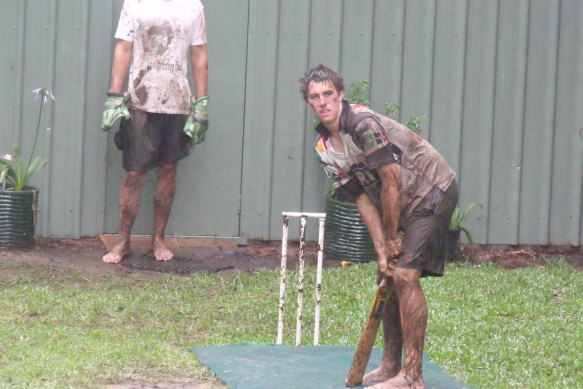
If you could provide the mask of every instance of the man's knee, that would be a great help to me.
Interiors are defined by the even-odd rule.
[[[161,162],[159,165],[158,169],[158,173],[160,177],[167,178],[171,178],[175,176],[177,169],[177,163],[173,163]]]
[[[124,180],[123,184],[126,186],[133,186],[140,185],[144,178],[146,173],[144,172],[130,171],[126,171],[124,175]]]
[[[419,286],[420,282],[421,270],[415,269],[411,269],[396,267],[393,274],[393,280],[397,289],[403,289],[408,287],[412,287]]]

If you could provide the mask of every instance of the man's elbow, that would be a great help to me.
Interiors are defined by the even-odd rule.
[[[205,62],[200,62],[194,63],[193,67],[194,67],[196,73],[200,73],[202,72],[207,73],[208,71],[208,62],[204,61]]]
[[[199,45],[195,46],[191,46],[191,59],[194,66],[199,67],[205,68],[208,67],[208,55],[207,50],[205,45]]]
[[[131,53],[133,49],[133,42],[124,40],[122,39],[118,39],[117,42],[117,49],[124,53]]]

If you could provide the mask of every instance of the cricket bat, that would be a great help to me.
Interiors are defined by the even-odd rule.
[[[361,385],[365,370],[367,365],[373,348],[380,323],[382,318],[382,314],[386,304],[385,304],[391,292],[392,286],[378,286],[372,305],[370,313],[367,319],[358,344],[348,376],[345,382],[346,386],[352,387]]]

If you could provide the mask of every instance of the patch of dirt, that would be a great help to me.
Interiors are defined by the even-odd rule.
[[[579,247],[569,246],[503,246],[481,245],[466,245],[461,247],[454,261],[464,261],[478,265],[487,262],[495,263],[507,269],[514,269],[528,267],[544,267],[549,264],[544,258],[556,257],[560,257],[564,258],[566,262],[575,268],[583,271],[583,246]]]
[[[157,263],[150,252],[137,252],[126,258],[121,265],[104,264],[101,259],[106,252],[104,245],[98,238],[66,239],[57,239],[37,238],[35,248],[28,250],[0,250],[0,263],[24,263],[71,268],[89,272],[111,272],[134,273],[149,276],[158,275],[165,271],[162,263]],[[174,265],[168,266],[168,271],[187,275],[189,271],[181,271],[179,264],[193,263],[191,271],[227,272],[232,271],[254,271],[264,268],[279,268],[281,259],[281,243],[277,241],[253,242],[245,247],[240,247],[233,250],[215,250],[203,248],[176,253],[177,259]],[[487,262],[492,262],[508,269],[537,266],[542,268],[548,264],[543,257],[562,257],[573,267],[583,271],[583,247],[563,246],[524,246],[462,245],[453,261],[463,261],[478,265]],[[297,267],[299,247],[297,242],[290,242],[288,249],[287,268]],[[318,246],[310,241],[305,248],[305,260],[307,265],[316,265]],[[324,268],[341,266],[340,262],[324,258]],[[172,266],[177,267],[178,271],[173,271]]]
[[[175,260],[161,263],[156,261],[151,252],[136,252],[125,258],[121,264],[115,265],[103,263],[101,258],[106,253],[106,249],[100,239],[96,238],[68,239],[57,239],[37,238],[35,247],[28,250],[0,250],[0,263],[48,265],[63,268],[70,268],[93,273],[128,273],[149,276],[155,276],[166,272],[187,275],[194,271],[223,272],[243,271],[250,272],[265,268],[279,268],[281,261],[281,244],[277,242],[267,242],[255,243],[245,247],[240,247],[233,250],[222,250],[205,248],[193,249],[181,252],[175,252]],[[299,247],[297,243],[290,242],[288,250],[287,268],[297,267]],[[315,265],[317,261],[317,248],[316,244],[308,243],[305,250],[305,259],[306,265]],[[341,266],[337,261],[324,259],[323,267]]]

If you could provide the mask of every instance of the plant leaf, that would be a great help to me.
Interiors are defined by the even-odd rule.
[[[472,236],[466,228],[460,226],[459,229],[459,230],[463,231],[466,237],[466,238],[470,244],[473,244]]]
[[[4,178],[0,179],[0,183],[4,179],[7,187],[13,187],[16,180],[16,176],[13,168],[11,164],[6,161],[2,160],[0,160],[0,165],[4,166],[2,169],[3,174]]]
[[[24,185],[24,172],[25,170],[23,164],[22,158],[20,158],[19,151],[17,152],[18,157],[13,166],[14,170],[14,176],[15,174],[13,189],[18,191],[22,189]]]
[[[30,180],[34,174],[35,174],[47,164],[47,159],[43,157],[35,157],[31,162],[27,169],[26,170],[23,179],[23,183],[22,187],[24,187]]]
[[[400,113],[401,108],[398,104],[394,103],[385,103],[385,115],[395,117],[393,118],[397,118],[399,111]]]
[[[452,230],[458,230],[460,222],[459,217],[460,210],[456,207],[450,219],[449,229]]]
[[[6,168],[5,168],[0,171],[0,184],[4,184],[6,180],[7,176],[8,169]]]
[[[354,104],[361,104],[366,106],[370,106],[371,102],[365,97],[365,92],[369,85],[369,80],[362,80],[355,84],[351,84],[349,89],[345,96],[345,98],[349,103]]]
[[[482,208],[484,207],[480,204],[475,202],[473,202],[468,205],[468,206],[464,211],[459,218],[459,223],[461,223],[465,218],[470,211],[477,205],[478,205]]]

